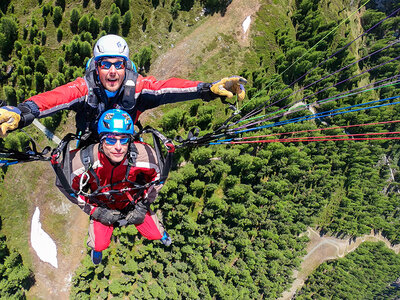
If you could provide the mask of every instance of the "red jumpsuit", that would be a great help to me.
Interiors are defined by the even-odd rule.
[[[93,169],[97,176],[100,182],[99,186],[101,187],[112,184],[112,186],[102,188],[100,192],[105,192],[111,190],[119,190],[127,187],[131,187],[131,183],[124,181],[128,165],[128,159],[126,158],[117,165],[112,165],[104,153],[98,150],[98,145],[95,144],[93,153],[94,157]],[[133,182],[140,181],[141,184],[156,180],[160,177],[160,172],[156,155],[154,149],[146,143],[134,142],[138,152],[135,164],[130,168],[128,179]],[[113,194],[108,197],[100,195],[96,198],[96,202],[91,201],[88,197],[80,196],[73,200],[74,203],[80,206],[83,211],[90,215],[98,205],[99,206],[98,202],[110,209],[123,210],[137,194],[138,190],[132,190],[117,194]],[[91,218],[89,230],[88,246],[97,251],[102,251],[109,246],[114,227],[105,225]],[[149,210],[146,215],[144,222],[136,226],[137,230],[146,238],[152,240],[161,239],[164,233],[164,227],[157,217],[155,213]],[[80,180],[85,172],[85,168],[81,162],[80,151],[71,152],[72,170],[71,176],[72,182],[72,188],[78,192],[80,189]],[[140,196],[140,200],[146,199],[151,204],[157,196],[162,185],[152,185]],[[93,175],[89,175],[90,177],[88,183],[91,191],[95,191],[98,187],[96,180]]]

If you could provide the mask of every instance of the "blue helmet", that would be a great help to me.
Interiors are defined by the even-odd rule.
[[[103,113],[100,118],[98,124],[98,134],[101,135],[109,133],[122,134],[126,134],[130,135],[134,133],[134,125],[132,119],[128,113],[122,110],[118,109],[111,109]]]

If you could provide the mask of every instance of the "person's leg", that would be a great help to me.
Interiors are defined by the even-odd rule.
[[[112,225],[108,226],[101,223],[91,218],[89,228],[89,233],[88,231],[89,236],[87,241],[87,245],[94,250],[99,252],[105,250],[109,245],[111,241],[111,237],[113,232],[114,227]]]
[[[155,213],[151,210],[149,210],[146,214],[144,222],[135,226],[141,235],[150,240],[161,240],[165,245],[169,246],[171,243],[171,239],[168,234],[165,230],[163,225]]]

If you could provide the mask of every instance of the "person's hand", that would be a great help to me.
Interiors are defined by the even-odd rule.
[[[247,80],[245,78],[238,76],[233,76],[231,77],[227,77],[213,83],[212,82],[211,91],[216,95],[225,97],[232,98],[235,93],[238,97],[239,102],[245,98],[245,90],[243,86],[243,84],[247,84]]]
[[[130,211],[126,216],[126,218],[125,218],[129,225],[130,224],[140,224],[144,222],[145,217],[148,210],[148,206],[141,201],[140,200],[135,206],[134,210]]]
[[[1,107],[0,108],[0,138],[6,137],[9,131],[13,130],[19,127],[18,126],[18,125],[21,118],[21,112],[17,107],[11,106],[3,106]]]
[[[109,209],[101,207],[97,207],[91,215],[94,219],[100,222],[105,225],[112,225],[118,221],[119,220],[123,218],[123,216],[120,211],[116,210]]]

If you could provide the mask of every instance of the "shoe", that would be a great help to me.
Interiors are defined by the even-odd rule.
[[[165,230],[163,236],[160,240],[165,246],[170,246],[172,242],[172,240],[168,233]]]
[[[91,257],[93,264],[97,265],[101,263],[102,259],[102,253],[103,252],[99,251],[92,250],[91,253]]]

